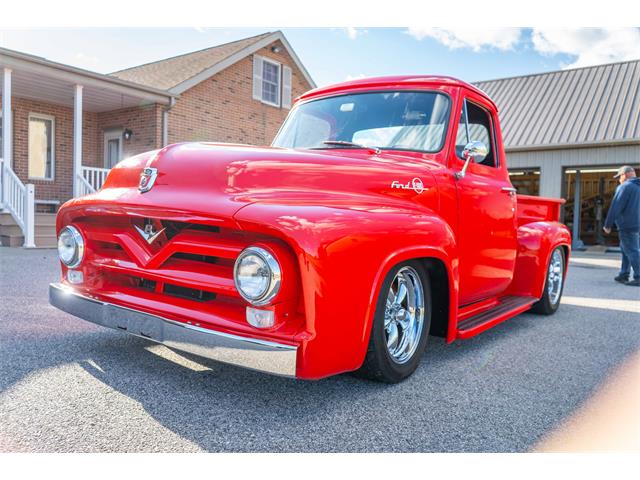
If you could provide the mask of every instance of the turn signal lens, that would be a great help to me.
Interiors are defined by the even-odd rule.
[[[275,318],[274,311],[270,310],[261,310],[250,307],[247,307],[246,314],[247,322],[251,325],[257,328],[268,328],[273,327]]]
[[[68,270],[67,274],[67,278],[70,284],[79,284],[83,283],[83,272],[78,270]]]

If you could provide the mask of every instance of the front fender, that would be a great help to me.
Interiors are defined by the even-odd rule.
[[[431,257],[441,260],[449,271],[450,292],[457,292],[457,253],[453,234],[448,225],[432,211],[361,204],[349,207],[331,207],[319,205],[278,205],[254,203],[239,210],[234,217],[242,229],[280,238],[293,249],[299,264],[306,327],[296,340],[300,343],[297,376],[304,378],[318,378],[360,368],[365,356],[377,297],[385,275],[397,263],[414,258]],[[457,301],[452,297],[452,306]]]

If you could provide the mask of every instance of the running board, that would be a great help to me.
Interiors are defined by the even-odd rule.
[[[529,309],[537,300],[535,297],[521,296],[506,296],[501,298],[498,304],[490,309],[463,320],[458,323],[457,336],[458,339],[464,339],[472,337],[492,327]]]

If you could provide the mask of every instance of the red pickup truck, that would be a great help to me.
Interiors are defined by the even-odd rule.
[[[468,338],[524,311],[554,314],[560,303],[570,250],[570,233],[558,220],[562,200],[517,195],[509,179],[496,105],[479,89],[453,78],[432,76],[363,79],[310,91],[298,98],[270,148],[204,142],[177,144],[126,159],[112,169],[101,191],[67,202],[59,211],[57,221],[62,280],[50,286],[50,303],[88,321],[141,336],[193,354],[271,373],[309,380],[354,371],[368,378],[395,383],[409,376],[417,367],[430,334],[451,341]]]

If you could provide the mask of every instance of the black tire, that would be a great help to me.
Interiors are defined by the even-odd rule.
[[[552,315],[557,311],[561,302],[566,276],[566,263],[564,251],[563,247],[557,247],[550,256],[549,263],[545,272],[545,283],[542,298],[532,306],[531,311],[538,314],[547,315]],[[560,254],[562,261],[562,282],[560,288],[560,293],[556,302],[553,303],[548,289],[549,281],[548,269],[551,262],[556,251]]]
[[[378,298],[367,351],[362,367],[354,373],[360,377],[376,381],[388,383],[398,383],[412,374],[417,368],[426,347],[431,321],[431,291],[429,277],[423,265],[417,261],[409,261],[396,266],[386,275]],[[412,268],[417,272],[422,284],[422,290],[424,301],[424,313],[422,329],[417,347],[409,359],[404,363],[398,363],[393,360],[388,350],[384,324],[385,320],[385,310],[388,292],[396,275],[402,268],[407,266]]]

